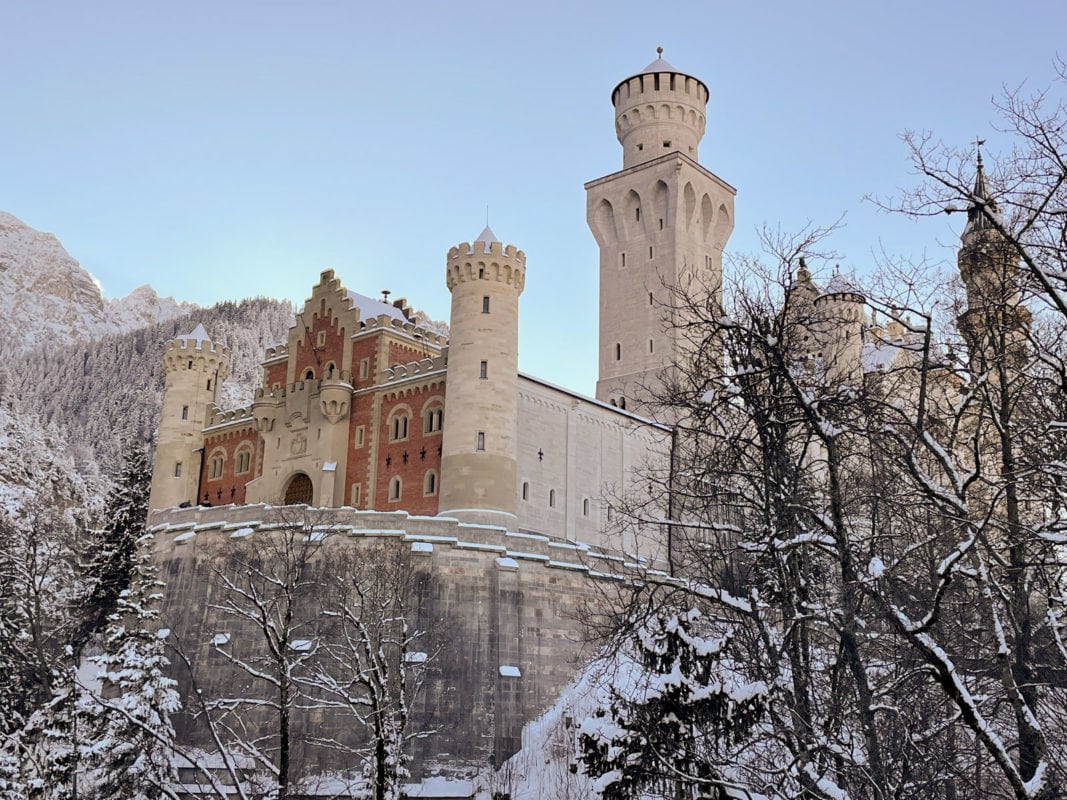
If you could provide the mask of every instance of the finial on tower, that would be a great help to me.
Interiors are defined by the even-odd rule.
[[[658,46],[656,50],[657,50],[657,56],[661,58],[663,53],[663,48],[662,46]]]

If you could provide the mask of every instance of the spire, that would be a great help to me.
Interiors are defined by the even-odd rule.
[[[986,141],[977,138],[976,143],[977,151],[975,183],[972,192],[973,199],[967,210],[968,221],[963,233],[963,237],[972,232],[992,230],[993,226],[987,214],[983,213],[982,206],[986,207],[990,213],[997,214],[996,204],[989,196],[980,148]]]
[[[474,242],[489,243],[493,243],[499,241],[488,224],[487,224],[481,233]]]
[[[194,330],[189,333],[175,337],[177,339],[195,342],[194,346],[199,346],[200,342],[205,341],[210,342],[211,340],[207,332],[202,323],[198,323]]]

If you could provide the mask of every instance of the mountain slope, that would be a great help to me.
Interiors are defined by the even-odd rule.
[[[89,337],[110,334],[169,319],[192,310],[195,306],[160,297],[148,286],[141,286],[125,298],[109,301],[104,299],[94,279],[65,249],[55,235],[36,230],[7,212],[0,211],[0,320],[8,332],[0,353],[8,355],[46,341],[66,343]]]

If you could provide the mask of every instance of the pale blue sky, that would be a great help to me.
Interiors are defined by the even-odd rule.
[[[887,195],[911,182],[900,132],[927,128],[953,146],[986,136],[991,156],[1003,145],[989,101],[1006,85],[1046,86],[1067,26],[1067,5],[1060,0],[1016,2],[686,2],[370,3],[337,1],[31,2],[0,0],[0,208],[56,235],[113,297],[149,281],[160,293],[203,304],[257,294],[303,300],[322,268],[333,267],[349,288],[376,296],[383,287],[446,320],[450,300],[443,281],[446,250],[480,232],[488,203],[493,230],[528,253],[528,278],[521,308],[520,368],[589,394],[595,381],[597,253],[584,221],[584,182],[621,168],[621,152],[614,136],[610,90],[654,58],[657,44],[676,68],[701,78],[711,90],[708,130],[700,150],[702,164],[738,188],[733,250],[754,249],[754,228],[765,221],[793,228],[846,215],[847,228],[833,239],[845,269],[869,270],[874,249],[951,260],[958,218],[911,223],[883,215],[861,200],[865,194]]]

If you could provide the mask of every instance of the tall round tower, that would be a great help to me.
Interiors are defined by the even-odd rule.
[[[506,525],[513,524],[517,510],[516,489],[516,459],[518,364],[518,299],[525,285],[525,254],[512,245],[502,246],[488,226],[473,244],[464,242],[450,249],[447,259],[447,285],[452,294],[445,415],[442,446],[440,515],[468,521]]]
[[[662,48],[657,48],[658,57],[639,73],[619,83],[612,92],[612,101],[615,111],[617,137],[624,150],[624,169],[640,164],[677,150],[697,162],[699,144],[704,134],[709,93],[706,85],[698,79],[677,70],[662,57]]]
[[[166,342],[163,360],[165,383],[149,504],[149,510],[173,507],[185,502],[196,504],[203,445],[203,431],[218,396],[219,387],[228,374],[228,347],[213,343],[202,325],[198,325],[193,331]]]
[[[822,331],[820,336],[826,379],[832,382],[859,384],[863,378],[862,357],[865,296],[839,273],[835,272],[825,289],[814,301],[815,316]]]

